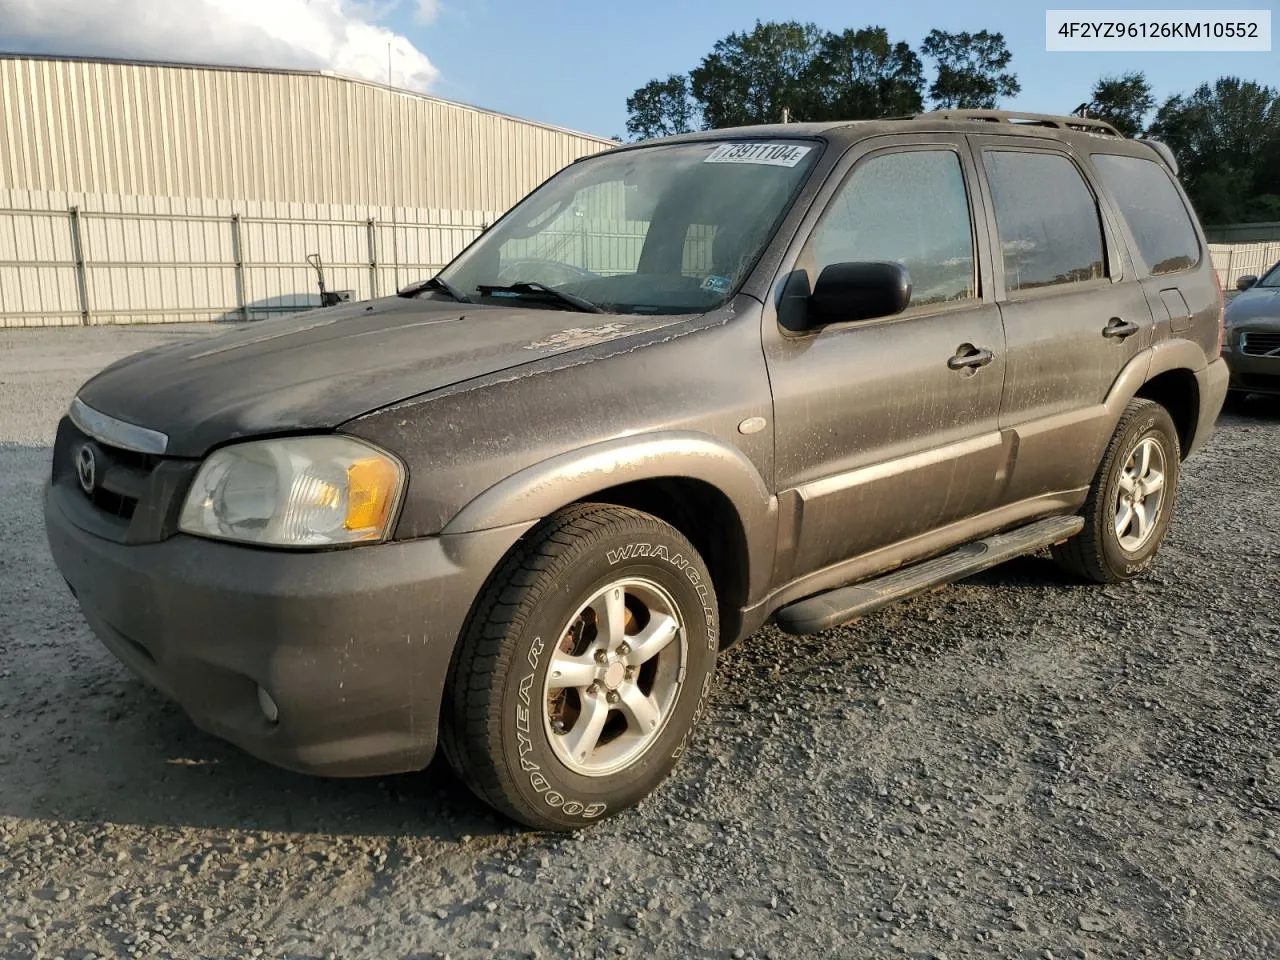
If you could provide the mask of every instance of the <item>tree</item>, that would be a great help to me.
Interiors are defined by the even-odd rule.
[[[675,74],[637,89],[627,100],[629,134],[639,139],[690,131],[700,125],[705,129],[776,122],[786,117],[798,121],[857,120],[912,114],[923,110],[926,81],[921,57],[905,42],[894,42],[883,27],[872,26],[829,33],[810,23],[757,21],[751,31],[730,34],[720,40],[687,76]],[[993,107],[999,97],[1014,95],[1021,89],[1015,76],[1006,70],[1012,58],[1001,33],[948,33],[932,30],[921,49],[938,64],[938,72],[928,94],[943,107]]]
[[[886,30],[880,26],[825,34],[810,65],[810,76],[806,87],[816,102],[809,108],[813,119],[872,119],[918,113],[923,107],[924,76],[922,62],[907,43],[892,43]]]
[[[795,120],[810,120],[819,99],[813,86],[814,74],[812,62],[820,47],[823,34],[815,25],[796,22],[764,23],[758,21],[751,33],[734,33],[718,41],[712,50],[690,74],[692,94],[701,110],[704,126],[714,128],[780,121],[785,108]]]
[[[697,128],[697,109],[692,99],[688,77],[678,74],[672,74],[665,80],[654,80],[634,92],[625,102],[628,111],[627,130],[635,139],[647,139],[689,132]]]
[[[1221,77],[1212,84],[1204,83],[1188,95],[1173,95],[1161,105],[1148,133],[1168,144],[1178,158],[1184,183],[1201,217],[1209,223],[1261,218],[1260,210],[1269,209],[1272,201],[1256,202],[1280,189],[1272,157],[1280,156],[1280,95],[1275,89],[1235,77]]]
[[[928,92],[935,105],[941,108],[986,109],[995,108],[1000,97],[1015,96],[1022,88],[1014,73],[1005,70],[1013,59],[1001,32],[992,33],[985,30],[972,34],[966,32],[950,33],[934,29],[926,37],[921,48],[922,53],[936,62],[937,75]]]
[[[1135,137],[1143,131],[1145,118],[1155,106],[1155,101],[1144,73],[1137,71],[1118,76],[1103,76],[1094,86],[1089,104],[1089,115],[1111,123],[1125,137]]]

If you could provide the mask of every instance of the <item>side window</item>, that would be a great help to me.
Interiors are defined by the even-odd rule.
[[[1144,261],[1154,275],[1176,272],[1196,265],[1200,259],[1200,247],[1190,216],[1167,170],[1156,161],[1128,156],[1094,154],[1092,159],[1103,184],[1120,209],[1128,224]]]
[[[1002,151],[987,151],[983,158],[993,198],[1008,293],[1042,287],[1098,279],[1106,276],[1104,248],[1097,202],[1074,164],[1066,157],[1057,154]]]
[[[839,262],[883,260],[898,261],[908,268],[913,283],[912,306],[970,299],[976,296],[973,231],[962,167],[958,156],[949,150],[926,150],[878,155],[858,165],[840,187],[809,240],[803,261],[812,264],[814,282],[824,267]]]

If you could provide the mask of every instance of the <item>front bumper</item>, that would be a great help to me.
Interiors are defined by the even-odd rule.
[[[1236,337],[1232,337],[1228,345],[1224,347],[1223,356],[1230,369],[1230,378],[1229,389],[1244,393],[1280,394],[1280,357],[1251,355],[1240,352],[1236,347]]]
[[[87,505],[78,489],[55,483],[45,489],[45,519],[50,550],[96,636],[128,667],[179,703],[199,727],[279,766],[303,772],[337,776],[375,775],[423,769],[434,754],[445,680],[455,642],[484,579],[527,526],[321,552],[266,550],[178,535],[152,544],[121,544],[87,532],[71,520]],[[259,685],[279,706],[278,722],[269,723],[258,704]]]

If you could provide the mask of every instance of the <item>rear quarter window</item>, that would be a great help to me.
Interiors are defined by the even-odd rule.
[[[1139,248],[1139,253],[1153,275],[1173,273],[1194,267],[1200,261],[1200,248],[1195,229],[1188,212],[1168,172],[1162,164],[1138,157],[1094,153],[1091,159],[1103,184],[1121,211]]]

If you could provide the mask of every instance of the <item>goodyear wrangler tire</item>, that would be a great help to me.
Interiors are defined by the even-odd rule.
[[[1177,430],[1167,410],[1151,400],[1135,399],[1129,402],[1109,443],[1082,510],[1085,526],[1081,533],[1051,551],[1059,566],[1085,579],[1100,583],[1116,583],[1138,576],[1150,566],[1165,535],[1172,515],[1180,472],[1180,448]]]
[[[667,776],[684,751],[709,693],[719,640],[715,592],[705,564],[688,540],[667,523],[638,511],[601,503],[569,507],[539,524],[517,545],[490,579],[475,606],[451,665],[441,742],[451,765],[477,796],[514,819],[537,829],[574,830],[628,809],[649,793]]]

